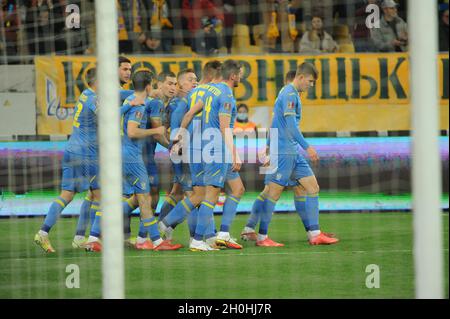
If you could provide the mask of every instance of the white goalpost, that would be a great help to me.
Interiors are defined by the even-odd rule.
[[[122,194],[122,174],[120,128],[119,119],[119,101],[118,92],[119,88],[118,75],[118,60],[117,13],[115,0],[95,0],[96,24],[97,54],[97,70],[99,86],[99,93],[98,97],[100,101],[98,122],[99,130],[99,162],[101,189],[102,196],[101,201],[101,208],[103,213],[101,226],[103,247],[102,258],[102,298],[113,299],[124,298],[124,270],[123,223],[121,202]]]
[[[414,229],[414,253],[416,298],[443,298],[444,288],[443,290],[442,221],[440,204],[441,190],[441,169],[438,137],[439,133],[439,118],[437,56],[438,51],[437,38],[437,5],[435,0],[410,0],[409,4],[408,21],[410,36],[410,66],[412,117],[412,165]]]

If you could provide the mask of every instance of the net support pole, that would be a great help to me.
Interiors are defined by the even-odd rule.
[[[414,231],[414,246],[415,288],[416,298],[422,299],[435,298],[443,298],[442,220],[440,204],[441,192],[441,168],[439,148],[439,116],[438,89],[438,54],[437,43],[438,35],[437,6],[435,1],[412,0],[408,3],[410,56],[410,64],[412,115],[412,163]]]
[[[95,4],[97,51],[97,69],[99,88],[99,100],[100,104],[98,114],[100,165],[101,208],[103,213],[101,226],[103,247],[102,258],[102,297],[108,299],[119,299],[124,298],[124,279],[123,222],[121,202],[122,196],[122,179],[121,146],[119,115],[119,96],[117,18],[116,4],[115,0],[96,0]]]

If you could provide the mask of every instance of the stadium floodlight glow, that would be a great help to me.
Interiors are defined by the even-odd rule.
[[[408,4],[409,25],[410,61],[411,70],[410,74],[411,84],[412,120],[412,166],[414,226],[414,249],[416,298],[443,298],[443,291],[442,220],[440,204],[441,190],[441,180],[440,159],[438,139],[439,125],[438,82],[437,63],[437,30],[438,26],[436,1],[411,0]],[[425,31],[423,26],[427,26]]]
[[[122,179],[121,146],[119,112],[118,50],[116,0],[103,0],[95,2],[97,50],[97,69],[99,88],[99,114],[98,118],[99,146],[99,160],[101,196],[101,207],[103,212],[102,223],[102,237],[103,247],[102,258],[103,298],[124,298],[124,280],[123,223],[121,202],[122,194]]]

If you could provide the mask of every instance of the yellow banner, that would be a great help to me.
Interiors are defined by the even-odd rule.
[[[302,97],[304,113],[302,124],[302,131],[312,132],[395,130],[406,130],[410,129],[409,68],[408,55],[403,53],[389,54],[338,54],[318,56],[281,55],[259,56],[230,56],[218,58],[219,60],[236,59],[242,63],[244,76],[240,85],[235,91],[236,101],[249,105],[252,110],[251,115],[272,107],[278,92],[284,84],[284,76],[290,70],[295,70],[297,65],[305,61],[314,63],[319,71],[319,78],[315,87]],[[85,76],[87,71],[95,65],[95,57],[39,57],[35,58],[36,74],[36,88],[38,108],[38,134],[70,134],[72,109],[81,91],[86,87]],[[198,57],[169,57],[138,56],[130,58],[134,70],[146,68],[156,74],[162,71],[171,71],[175,73],[185,68],[193,68],[200,77],[203,64],[209,59]],[[439,90],[441,106],[441,129],[449,129],[448,112],[449,95],[448,90],[449,69],[448,64],[448,54],[440,54],[438,58],[439,80]],[[269,120],[259,124],[265,126],[269,124]]]

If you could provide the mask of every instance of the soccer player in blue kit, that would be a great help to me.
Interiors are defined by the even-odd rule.
[[[312,231],[310,231],[310,225],[313,225],[313,228],[318,228],[314,225],[318,225],[318,211],[314,211],[312,215],[306,212],[306,199],[307,195],[306,191],[296,180],[291,178],[288,184],[288,187],[292,187],[294,194],[294,200],[296,211],[300,217],[308,236],[308,240],[312,238]],[[251,241],[257,241],[257,235],[255,228],[259,221],[262,213],[263,205],[268,193],[269,188],[268,185],[271,179],[271,175],[267,174],[265,177],[265,188],[257,197],[254,202],[248,221],[241,234],[241,239]],[[291,84],[294,80],[296,76],[296,70],[288,71],[285,77],[285,86]],[[319,241],[317,237],[312,243],[319,244],[326,244],[328,241]],[[334,237],[336,236],[332,233],[321,232],[327,237]],[[270,164],[268,162],[264,164]]]
[[[167,110],[166,122],[165,124],[172,139],[177,135],[183,118],[188,110],[188,103],[187,96],[198,84],[196,75],[193,69],[184,69],[177,74],[178,90],[178,94],[169,103]],[[192,185],[190,173],[188,165],[188,161],[181,162],[181,158],[178,159],[176,164],[171,156],[173,175],[173,186],[165,201],[162,206],[159,217],[160,221],[164,219],[172,209],[176,206],[179,201],[183,199],[183,194],[191,195],[192,189]],[[171,237],[171,232],[164,232],[169,240]],[[168,149],[171,149],[173,142],[171,142]]]
[[[181,245],[173,245],[169,242],[161,239],[157,225],[157,221],[153,215],[151,204],[149,178],[142,157],[142,148],[144,139],[150,136],[165,135],[165,128],[161,127],[150,129],[146,129],[147,119],[145,115],[147,105],[143,104],[130,108],[122,117],[121,123],[122,127],[122,154],[123,172],[124,194],[134,194],[139,204],[141,216],[141,228],[146,232],[142,242],[136,241],[136,248],[146,250],[175,250],[181,248]],[[151,73],[147,71],[137,71],[132,77],[135,93],[127,98],[124,105],[136,98],[140,101],[145,101],[152,89],[151,85],[152,79]],[[90,238],[86,247],[87,250],[97,251],[101,250],[101,244],[97,241],[90,241]],[[146,240],[147,234],[150,234],[151,241]]]
[[[64,152],[62,164],[62,175],[61,192],[58,198],[53,201],[46,216],[43,224],[41,228],[34,238],[34,242],[46,252],[54,253],[55,251],[50,242],[48,234],[51,229],[55,224],[59,216],[64,209],[73,199],[75,194],[81,192],[91,189],[95,199],[100,198],[97,174],[97,141],[96,118],[97,107],[96,86],[96,71],[94,67],[87,72],[86,79],[89,87],[82,92],[75,107],[75,113],[73,121],[73,131],[69,139]]]
[[[173,229],[187,217],[190,234],[192,240],[195,230],[197,219],[198,207],[204,198],[205,186],[203,180],[203,166],[201,162],[201,125],[203,106],[203,100],[212,94],[208,91],[208,83],[219,83],[221,79],[221,61],[213,60],[205,64],[202,71],[202,78],[199,86],[190,91],[186,96],[187,108],[183,117],[177,134],[171,134],[171,139],[174,146],[170,151],[176,154],[181,150],[183,154],[183,161],[189,164],[189,170],[191,177],[192,191],[187,198],[179,202],[159,223],[160,229],[169,239],[172,235]],[[205,235],[207,243],[215,249],[216,232],[213,218],[211,223],[208,225],[207,234]]]
[[[307,224],[309,241],[311,245],[330,244],[338,243],[339,239],[330,237],[320,231],[318,219],[319,213],[319,186],[316,178],[305,158],[300,153],[300,147],[304,149],[313,163],[319,160],[316,150],[305,140],[299,128],[299,123],[301,119],[301,104],[299,92],[305,92],[317,81],[318,73],[314,65],[306,62],[298,66],[293,82],[285,86],[280,92],[275,102],[274,113],[271,129],[278,129],[278,149],[270,149],[270,161],[276,158],[277,166],[274,172],[268,176],[268,189],[264,196],[260,216],[261,220],[256,242],[256,246],[273,247],[285,246],[272,240],[268,236],[268,229],[276,203],[279,199],[283,190],[287,186],[292,186],[291,181],[295,180],[303,187],[307,195],[304,201],[304,216],[308,216]]]
[[[72,248],[84,248],[83,245],[85,242],[85,235],[88,224],[93,225],[95,221],[95,216],[100,207],[99,203],[99,199],[94,199],[91,191],[89,190],[80,208],[80,213],[78,219],[75,235],[72,242]],[[125,90],[123,86],[130,81],[132,67],[129,59],[123,56],[120,56],[118,62],[119,67],[118,68],[119,79],[120,89],[120,106],[122,106],[124,100],[135,91],[129,90]],[[121,113],[127,110],[121,108]],[[131,103],[128,107],[135,104]]]
[[[239,85],[241,74],[241,66],[236,60],[226,60],[222,65],[221,71],[223,82],[212,85],[209,89],[213,94],[205,99],[202,116],[202,158],[204,174],[204,182],[206,186],[205,197],[198,211],[197,223],[193,240],[190,245],[190,250],[197,251],[205,251],[205,247],[209,247],[203,240],[221,190],[226,182],[230,186],[231,190],[224,205],[221,227],[216,239],[216,245],[234,249],[243,249],[231,236],[229,230],[236,213],[236,208],[245,189],[238,172],[241,166],[241,161],[233,142],[232,130],[236,114],[236,102],[232,90]],[[209,137],[209,141],[203,139]]]

